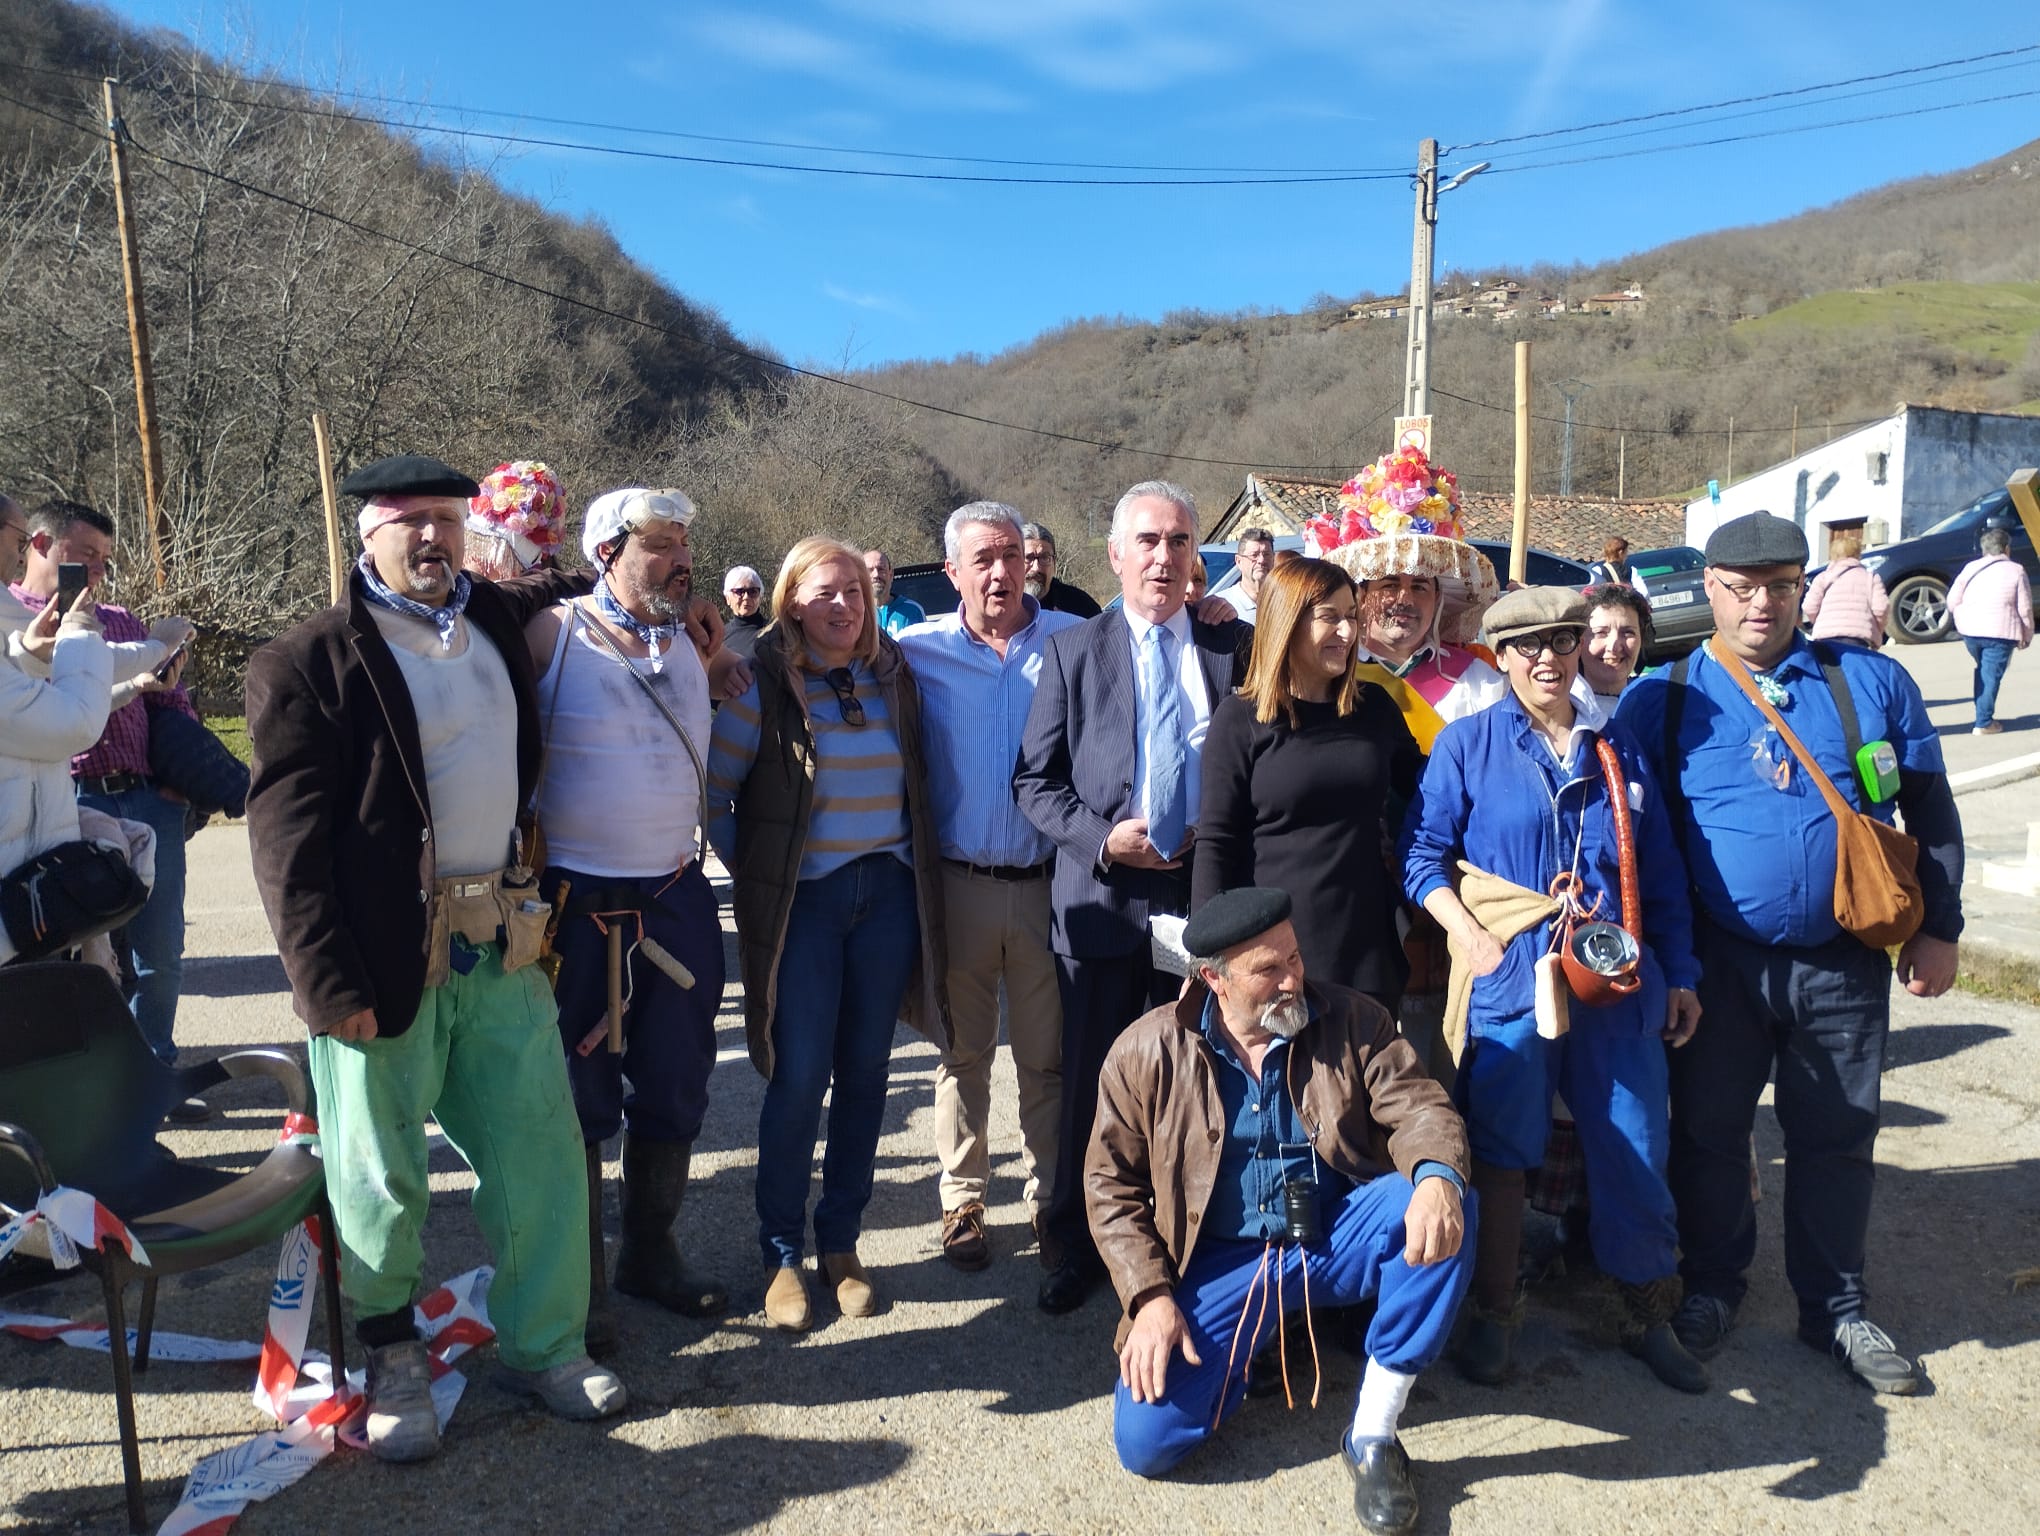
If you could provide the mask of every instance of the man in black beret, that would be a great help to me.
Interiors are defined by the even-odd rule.
[[[425,1122],[434,1119],[477,1174],[474,1211],[498,1261],[487,1304],[510,1380],[564,1418],[601,1419],[625,1407],[624,1384],[588,1359],[583,1341],[589,1297],[585,1166],[549,988],[535,963],[548,910],[515,845],[517,812],[531,802],[543,737],[524,623],[555,600],[588,589],[588,578],[551,572],[497,585],[463,571],[464,521],[475,483],[437,460],[408,456],[372,463],[349,477],[364,548],[345,597],[255,653],[248,668],[247,716],[254,752],[248,814],[256,880],[310,1040],[308,1051],[346,1290],[368,1358],[366,1436],[371,1453],[390,1461],[424,1460],[439,1448],[429,1360],[411,1309],[423,1276],[422,1229],[431,1200]]]
[[[1123,1304],[1113,1431],[1121,1464],[1141,1476],[1161,1476],[1205,1440],[1245,1397],[1249,1364],[1280,1327],[1284,1313],[1314,1302],[1340,1307],[1378,1296],[1356,1413],[1341,1443],[1364,1530],[1406,1532],[1419,1513],[1409,1462],[1395,1431],[1416,1374],[1440,1355],[1469,1279],[1473,1209],[1464,1194],[1470,1156],[1464,1125],[1380,1003],[1339,985],[1306,984],[1286,891],[1245,887],[1211,898],[1186,925],[1183,944],[1197,959],[1185,996],[1144,1016],[1121,1035],[1106,1057],[1084,1180],[1091,1232]]]
[[[1786,1141],[1785,1256],[1802,1338],[1875,1391],[1904,1395],[1918,1391],[1919,1370],[1869,1318],[1864,1272],[1891,979],[1883,936],[1860,938],[1837,918],[1838,824],[1823,777],[1855,813],[1889,824],[1896,814],[1918,846],[1916,930],[1899,944],[1895,971],[1910,993],[1927,998],[1945,993],[1956,975],[1964,844],[1938,741],[1917,685],[1898,662],[1861,646],[1809,640],[1798,630],[1808,543],[1796,524],[1761,511],[1724,523],[1707,542],[1705,584],[1718,632],[1706,648],[1624,690],[1618,717],[1638,739],[1669,799],[1691,879],[1703,1020],[1689,1045],[1671,1055],[1669,1181],[1677,1209],[1685,1298],[1672,1326],[1689,1353],[1705,1361],[1721,1349],[1745,1294],[1757,1241],[1749,1173],[1751,1127],[1762,1090],[1776,1072],[1776,1111]],[[1787,730],[1819,768],[1811,772],[1786,739]]]

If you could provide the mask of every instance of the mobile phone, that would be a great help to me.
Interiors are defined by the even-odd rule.
[[[166,681],[175,667],[188,650],[190,643],[189,636],[178,644],[154,671],[154,676],[160,681]]]
[[[71,562],[60,563],[58,587],[56,601],[60,614],[69,612],[89,584],[89,574],[86,564]]]

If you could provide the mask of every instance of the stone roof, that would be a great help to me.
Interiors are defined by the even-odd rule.
[[[1618,500],[1612,497],[1536,495],[1531,498],[1530,541],[1535,547],[1586,562],[1598,559],[1605,538],[1618,531],[1635,550],[1673,546],[1685,543],[1685,502],[1677,500]],[[1240,492],[1205,537],[1212,542],[1230,542],[1247,526],[1265,526],[1278,533],[1300,533],[1307,519],[1322,512],[1336,512],[1339,482],[1250,474]],[[1469,536],[1507,540],[1513,523],[1513,493],[1468,491],[1462,497]]]

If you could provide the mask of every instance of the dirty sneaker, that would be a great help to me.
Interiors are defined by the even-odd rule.
[[[392,1462],[417,1462],[436,1455],[440,1444],[439,1422],[431,1399],[431,1368],[426,1343],[415,1338],[368,1350],[366,1389],[367,1408],[365,1430],[369,1451],[379,1459]]]
[[[595,1421],[623,1412],[628,1402],[626,1387],[615,1374],[584,1356],[541,1371],[526,1371],[504,1367],[514,1388],[541,1401],[553,1414],[570,1420]]]
[[[1882,1330],[1863,1317],[1834,1322],[1830,1330],[1813,1321],[1801,1323],[1800,1336],[1809,1346],[1827,1351],[1842,1367],[1876,1392],[1891,1395],[1914,1395],[1919,1390],[1920,1377],[1917,1365],[1897,1351],[1894,1341]]]

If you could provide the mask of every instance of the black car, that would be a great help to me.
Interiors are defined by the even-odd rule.
[[[1651,635],[1645,647],[1644,663],[1651,665],[1684,653],[1705,642],[1716,629],[1704,588],[1705,557],[1701,550],[1688,546],[1674,546],[1632,554],[1629,558],[1632,584],[1646,596],[1651,612]]]
[[[949,578],[942,562],[916,562],[895,566],[892,590],[893,600],[906,599],[920,606],[928,617],[933,618],[955,611],[959,602],[957,590]]]
[[[1882,580],[1891,600],[1885,628],[1892,641],[1908,644],[1938,641],[1953,632],[1946,597],[1957,573],[1979,554],[1979,539],[1986,527],[2003,527],[2011,534],[2010,555],[2024,566],[2030,578],[2040,582],[2040,557],[2012,505],[2009,492],[2001,487],[1938,522],[1918,536],[1864,553],[1862,563]]]

